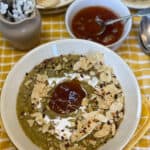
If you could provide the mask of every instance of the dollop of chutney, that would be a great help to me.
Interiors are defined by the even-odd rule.
[[[52,96],[49,105],[51,109],[52,110],[57,113],[64,114],[70,113],[78,109],[81,105],[82,100],[86,95],[85,91],[84,90],[81,86],[79,81],[74,79],[75,80],[67,81],[66,81],[57,85],[52,94]]]

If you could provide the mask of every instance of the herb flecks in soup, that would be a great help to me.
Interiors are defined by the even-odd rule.
[[[47,59],[36,66],[27,74],[20,88],[17,101],[17,113],[19,121],[26,135],[37,145],[44,150],[95,150],[115,135],[124,115],[124,95],[121,87],[113,72],[112,68],[104,64],[103,58],[102,54],[96,53],[98,54],[91,54],[86,56],[80,55],[66,55]]]
[[[98,17],[104,21],[105,21],[118,18],[118,16],[116,13],[109,9],[104,7],[94,6],[93,7],[89,7],[82,9],[73,17],[72,22],[72,30],[76,37],[80,38],[85,39],[91,40],[102,44],[107,45],[111,44],[119,40],[122,35],[124,27],[124,26],[122,22],[118,22],[111,25],[106,26],[106,28],[103,34],[98,35],[102,28],[96,21],[96,17]]]

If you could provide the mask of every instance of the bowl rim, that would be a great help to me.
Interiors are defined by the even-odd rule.
[[[101,45],[91,41],[79,39],[61,39],[63,40],[58,40],[46,43],[39,46],[35,48],[31,51],[22,57],[15,65],[11,70],[8,75],[6,79],[3,87],[1,96],[0,111],[4,126],[4,127],[10,138],[13,142],[15,145],[21,149],[23,149],[19,142],[20,141],[16,141],[14,135],[13,135],[5,121],[4,112],[5,112],[4,105],[4,101],[7,91],[8,83],[16,69],[25,59],[31,55],[31,56],[35,53],[41,49],[45,48],[44,47],[49,45],[52,44],[64,42],[70,42],[72,41],[85,43],[88,42],[91,44],[93,44],[105,49],[106,52],[108,53],[108,52],[114,55],[116,56],[114,57],[118,57],[119,61],[121,61],[121,63],[127,67],[127,69],[131,76],[133,80],[136,85],[137,97],[138,104],[138,108],[136,114],[136,119],[134,123],[134,128],[130,134],[130,135],[122,147],[123,148],[131,138],[133,135],[137,127],[140,120],[141,112],[142,101],[141,100],[141,94],[138,83],[132,71],[129,67],[123,60],[120,56],[115,53],[105,46]],[[22,132],[24,132],[23,130]]]
[[[72,10],[76,4],[81,4],[79,3],[85,0],[77,0],[73,2],[68,8],[65,15],[65,24],[67,31],[72,38],[74,38],[78,39],[74,34],[71,28],[70,27],[70,23],[72,22],[69,22],[69,16],[72,12]],[[124,24],[124,30],[125,28],[125,27],[127,24],[128,23],[127,29],[125,33],[125,29],[123,32],[120,38],[120,39],[115,42],[111,43],[113,44],[103,45],[105,46],[109,48],[110,48],[119,44],[120,44],[126,39],[130,32],[132,27],[133,22],[131,18],[127,20]],[[118,1],[118,3],[120,3],[126,10],[129,16],[130,14],[131,16],[131,12],[130,10],[122,1]],[[108,8],[117,14],[118,15],[114,10],[115,9]],[[78,11],[75,11],[74,15],[78,13]],[[84,7],[81,9],[86,8],[88,8],[86,7],[88,6]],[[100,42],[99,44],[101,44]]]

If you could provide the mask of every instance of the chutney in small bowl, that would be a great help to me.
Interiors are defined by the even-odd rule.
[[[118,48],[127,37],[131,29],[132,24],[132,20],[130,19],[124,22],[122,21],[107,26],[102,34],[98,34],[101,32],[101,25],[96,22],[97,17],[105,22],[106,21],[119,18],[123,16],[131,15],[129,10],[122,2],[118,1],[113,1],[113,2],[108,0],[104,1],[99,0],[101,1],[93,0],[94,1],[86,0],[87,1],[82,0],[78,0],[78,1],[73,2],[71,6],[68,9],[66,13],[65,22],[68,33],[74,38],[77,38],[84,39],[96,42],[104,45],[114,50]]]

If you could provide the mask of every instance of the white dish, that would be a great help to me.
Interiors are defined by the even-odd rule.
[[[122,0],[124,4],[130,8],[135,9],[142,9],[150,7],[150,0]]]
[[[50,9],[44,9],[40,10],[40,13],[44,15],[53,15],[63,13],[67,10],[67,7],[60,7],[62,8]]]
[[[60,1],[57,5],[50,8],[44,7],[44,8],[39,5],[37,5],[37,8],[40,9],[44,10],[45,9],[49,9],[50,10],[56,8],[60,8],[68,5],[74,1],[75,0],[60,0]]]
[[[78,12],[84,8],[94,6],[102,6],[108,8],[117,14],[121,17],[129,15],[131,15],[131,14],[128,8],[119,0],[112,1],[108,0],[76,0],[71,4],[67,10],[65,17],[65,22],[66,28],[71,37],[76,38],[77,38],[74,34],[72,30],[71,23],[73,18],[77,13]],[[132,25],[132,19],[129,19],[124,25],[124,29],[122,35],[119,40],[111,44],[107,45],[107,47],[113,49],[111,50],[115,50],[119,47],[120,47],[123,42],[127,37],[131,29]]]
[[[67,5],[73,2],[75,0],[60,0],[60,2],[57,6],[56,4],[56,8],[62,7]]]
[[[56,44],[60,54],[85,54],[89,52],[100,52],[104,54],[105,63],[113,68],[114,72],[122,87],[125,95],[125,116],[114,138],[108,141],[105,145],[100,148],[102,150],[121,150],[125,146],[132,136],[138,124],[140,118],[141,110],[141,97],[139,87],[134,75],[130,69],[124,61],[117,55],[109,49],[99,44],[92,42],[84,40],[74,39],[64,40],[54,41],[40,46],[31,51],[20,60],[14,67],[10,72],[7,78],[2,91],[1,100],[1,116],[6,130],[12,142],[16,145],[19,150],[39,150],[39,148],[31,142],[29,138],[26,136],[19,123],[17,118],[16,111],[16,101],[19,88],[20,85],[23,80],[25,73],[30,71],[34,66],[38,64],[42,61],[47,58],[54,57],[55,55],[52,50],[52,45]]]

